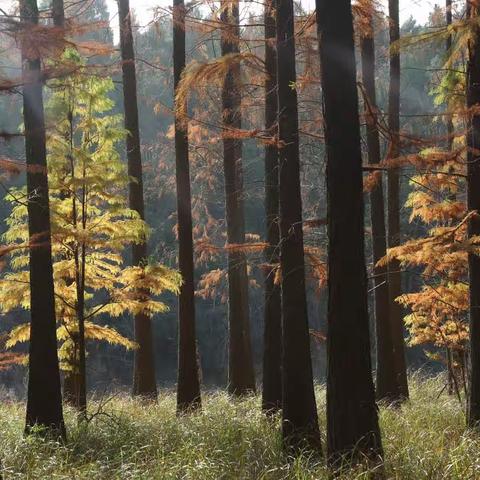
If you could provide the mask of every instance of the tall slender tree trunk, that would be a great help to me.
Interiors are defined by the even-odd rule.
[[[60,377],[57,350],[55,304],[52,258],[48,182],[47,172],[45,128],[40,58],[33,52],[27,36],[22,45],[23,107],[27,172],[28,220],[30,247],[30,300],[31,320],[30,329],[28,393],[26,417],[26,433],[30,432],[35,425],[45,427],[47,433],[66,438],[63,416]],[[38,9],[36,0],[20,0],[20,16],[25,28],[35,28],[38,23]]]
[[[240,66],[237,64],[231,67],[225,78],[222,93],[223,124],[224,130],[223,148],[226,207],[227,239],[229,245],[241,245],[245,243],[244,192],[242,158],[242,142],[232,137],[231,129],[240,129],[242,124],[241,113]],[[228,277],[229,299],[228,307],[229,323],[229,378],[228,391],[234,395],[242,395],[255,390],[255,378],[251,345],[249,317],[248,284],[247,263],[245,253],[240,250],[230,251],[228,253]],[[223,56],[239,53],[240,30],[239,25],[239,0],[221,0],[221,19],[222,23],[221,50]]]
[[[60,27],[63,28],[65,24],[64,1],[62,0],[52,0],[51,6],[52,8],[52,12],[53,22],[56,27]]]
[[[201,407],[201,400],[198,362],[197,357],[195,322],[195,311],[194,256],[192,226],[190,175],[189,164],[188,123],[182,120],[182,112],[177,110],[181,107],[175,106],[175,143],[176,165],[177,211],[179,250],[179,266],[183,281],[180,292],[178,317],[179,327],[177,406],[177,412],[187,412]],[[176,91],[185,67],[185,7],[184,0],[173,0],[173,45],[174,87]]]
[[[470,253],[468,257],[469,271],[470,313],[470,383],[467,421],[470,427],[479,429],[480,419],[480,256]],[[468,154],[467,159],[467,199],[468,211],[477,213],[469,222],[468,230],[469,238],[480,235],[480,142],[480,116],[477,112],[471,115],[467,137]],[[472,42],[470,46],[467,73],[467,105],[469,109],[480,107],[480,27],[475,23]],[[476,8],[472,5],[471,16],[478,16]]]
[[[143,191],[142,161],[141,157],[136,78],[135,59],[129,0],[117,0],[119,12],[120,40],[121,53],[125,120],[125,127],[128,132],[126,143],[128,164],[128,173],[131,179],[129,185],[129,207],[137,212],[145,220],[145,211]],[[142,313],[136,315],[134,320],[135,340],[138,345],[134,355],[134,365],[133,394],[147,398],[156,399],[157,393],[152,325],[151,318],[147,315]],[[132,265],[142,267],[147,263],[147,247],[146,240],[132,246]],[[146,296],[146,292],[137,292],[140,297]]]
[[[281,296],[280,285],[275,284],[275,271],[273,266],[279,264],[279,242],[280,238],[279,227],[279,198],[278,183],[279,179],[278,148],[276,144],[269,143],[265,148],[265,191],[266,233],[267,247],[265,251],[267,266],[265,278],[264,342],[263,363],[263,376],[262,409],[269,414],[280,410],[282,401],[281,348]],[[264,12],[265,34],[265,67],[266,71],[265,90],[265,128],[269,135],[275,138],[278,134],[277,115],[277,85],[276,24],[275,16],[276,0],[271,0],[265,3]]]
[[[331,466],[336,467],[344,460],[362,461],[365,457],[375,459],[382,455],[382,449],[371,367],[366,273],[364,247],[364,217],[362,159],[361,154],[352,13],[350,0],[317,0],[317,16],[321,63],[324,110],[325,135],[327,150],[328,241],[329,282],[327,360],[328,364],[327,381],[327,415],[328,459]],[[338,61],[340,51],[342,61]]]
[[[314,390],[310,348],[307,301],[306,297],[300,171],[299,135],[297,93],[293,86],[296,81],[294,22],[294,8],[292,0],[277,0],[277,19],[276,23],[279,127],[279,182],[280,214],[280,261],[282,273],[282,339],[283,343],[282,364],[283,385],[282,408],[282,433],[284,446],[289,451],[297,452],[304,447],[321,453],[321,443]]]
[[[396,159],[400,153],[400,55],[395,45],[400,38],[399,11],[399,0],[389,0],[390,32],[390,44],[393,49],[390,53],[390,74],[388,122],[391,138],[389,149],[389,159]],[[403,316],[402,307],[395,301],[402,293],[400,263],[395,259],[388,265],[388,283],[390,302],[390,320],[392,328],[392,335],[397,381],[402,399],[407,399],[409,395],[405,353]],[[399,167],[388,169],[388,247],[391,248],[400,245],[400,172]]]
[[[386,232],[382,173],[370,194],[370,214],[372,237],[374,301],[376,328],[376,393],[378,399],[393,402],[398,401],[401,396],[397,382],[389,310],[389,296],[386,267],[377,267],[377,262],[386,255]],[[381,161],[381,153],[378,126],[375,74],[375,47],[373,17],[369,17],[370,31],[361,40],[362,78],[366,96],[365,107],[367,138],[368,160],[370,165],[379,165]]]

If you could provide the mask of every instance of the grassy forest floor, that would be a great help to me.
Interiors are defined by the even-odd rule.
[[[304,457],[290,463],[286,461],[282,454],[279,432],[279,420],[272,422],[265,419],[259,411],[259,398],[254,397],[233,403],[224,393],[210,394],[204,397],[204,413],[178,419],[175,415],[175,397],[173,393],[164,393],[156,406],[145,406],[127,397],[112,398],[103,408],[104,413],[96,415],[87,426],[77,427],[74,412],[69,409],[66,414],[69,437],[66,445],[45,442],[37,438],[22,438],[24,404],[6,403],[0,406],[0,447],[4,480],[15,479],[117,479],[206,480],[229,479],[236,480],[327,479],[327,472],[320,461]],[[443,384],[440,378],[426,380],[417,375],[411,382],[411,401],[399,410],[381,407],[381,421],[386,457],[387,479],[480,479],[480,437],[466,432],[463,411],[456,399],[443,394],[439,397]],[[318,392],[319,412],[323,436],[325,433],[325,392],[319,387]],[[370,477],[366,473],[348,472],[341,478],[352,480]],[[90,408],[91,412],[97,412],[100,402],[92,402]]]

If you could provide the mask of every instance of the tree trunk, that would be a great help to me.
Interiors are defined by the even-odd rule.
[[[198,362],[197,357],[195,322],[195,309],[194,256],[192,226],[190,177],[189,165],[188,122],[182,122],[181,115],[185,112],[180,112],[177,105],[175,111],[175,143],[176,165],[177,210],[179,252],[179,267],[183,280],[180,292],[178,317],[179,327],[177,406],[177,412],[187,412],[201,407],[201,400]],[[173,0],[173,43],[174,87],[176,91],[185,65],[185,9],[184,0]]]
[[[126,141],[128,165],[128,173],[130,177],[129,190],[129,207],[137,212],[141,218],[145,219],[145,212],[143,192],[142,163],[141,155],[137,98],[135,59],[129,2],[129,0],[118,0],[120,36],[120,45],[121,51],[125,122],[125,128],[129,133]],[[143,314],[137,314],[134,320],[135,340],[138,345],[134,355],[134,367],[133,394],[155,400],[157,396],[152,326],[150,316]],[[147,263],[147,245],[144,241],[132,246],[132,265],[142,267]],[[142,297],[146,292],[137,292]]]
[[[60,27],[63,28],[65,23],[64,5],[64,1],[62,0],[52,0],[51,6],[52,8],[52,12],[53,22],[56,27]]]
[[[51,243],[48,180],[47,173],[45,128],[41,76],[41,62],[39,57],[33,58],[31,45],[24,43],[22,47],[23,83],[23,107],[26,161],[27,166],[28,220],[30,247],[30,298],[31,322],[30,329],[28,393],[26,419],[26,432],[36,425],[46,428],[45,432],[65,438],[66,434],[63,417],[60,377],[57,350],[55,305]],[[20,16],[25,28],[34,28],[38,23],[38,9],[36,0],[20,0]]]
[[[390,302],[390,319],[392,330],[392,336],[398,388],[402,399],[407,399],[409,395],[405,355],[403,315],[402,308],[395,300],[402,294],[400,263],[395,259],[388,265],[388,283]],[[399,133],[400,123],[400,55],[395,49],[390,55],[390,74],[388,122],[391,138],[389,149],[389,159],[396,159],[400,153],[400,137]],[[400,176],[399,167],[388,169],[388,247],[391,248],[400,245]],[[389,0],[390,32],[390,45],[392,46],[400,39],[399,12],[399,0]]]
[[[317,0],[318,36],[320,40],[320,50],[324,107],[324,118],[327,155],[328,236],[329,240],[328,255],[329,282],[327,360],[328,358],[327,391],[328,461],[335,469],[343,461],[362,461],[366,458],[377,460],[382,454],[382,448],[371,368],[367,290],[364,248],[364,225],[363,182],[355,59],[351,5],[349,0]],[[339,62],[338,53],[343,52]]]
[[[281,297],[280,286],[275,284],[275,270],[273,266],[279,264],[279,199],[278,182],[279,178],[278,149],[273,143],[265,146],[265,200],[266,222],[266,239],[268,246],[265,251],[266,261],[268,265],[265,276],[264,339],[262,409],[267,413],[274,413],[281,409],[282,397],[281,354]],[[264,18],[265,26],[265,67],[266,71],[265,90],[265,129],[274,139],[278,134],[277,118],[277,61],[275,41],[276,32],[275,17],[276,0],[271,0],[265,4]]]
[[[302,213],[298,119],[297,92],[292,86],[296,80],[294,22],[293,0],[277,0],[277,19],[276,26],[279,128],[279,174],[280,222],[280,259],[282,274],[282,334],[283,346],[282,363],[283,385],[282,412],[282,433],[284,446],[289,451],[296,453],[305,448],[321,453],[321,443],[314,390],[310,348],[307,301],[306,297]]]
[[[480,256],[469,252],[468,261],[469,266],[470,316],[470,383],[468,409],[468,425],[473,428],[478,428],[480,420]],[[480,235],[480,184],[480,121],[480,114],[474,113],[469,121],[469,130],[467,136],[468,155],[467,160],[467,200],[468,210],[478,212],[469,222],[468,230],[469,238]],[[468,109],[478,108],[480,104],[480,27],[475,23],[472,42],[470,46],[467,73],[467,105]],[[476,8],[472,6],[471,15],[478,16]]]
[[[386,232],[382,173],[380,172],[378,180],[370,195],[370,213],[372,237],[374,301],[376,328],[376,382],[376,393],[378,399],[396,403],[401,397],[396,379],[396,375],[389,310],[389,296],[386,267],[376,267],[377,262],[386,255]],[[368,160],[370,165],[378,165],[381,161],[381,155],[378,125],[375,77],[375,48],[373,18],[369,17],[370,31],[361,40],[362,78],[366,96],[365,107],[367,138]]]
[[[229,250],[228,255],[228,277],[229,299],[228,307],[229,323],[229,378],[228,391],[234,395],[242,395],[255,391],[255,378],[250,336],[247,265],[245,253],[239,250],[235,251]],[[224,129],[223,148],[226,206],[227,240],[229,245],[241,245],[245,243],[245,231],[242,154],[242,142],[232,137],[231,129],[241,129],[241,119],[240,67],[238,64],[231,67],[225,78],[222,93],[223,125]],[[239,25],[239,7],[238,0],[221,0],[221,17],[222,25],[221,46],[222,56],[239,53],[240,30]]]

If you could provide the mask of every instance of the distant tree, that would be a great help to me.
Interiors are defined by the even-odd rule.
[[[377,266],[378,262],[386,255],[386,234],[383,183],[382,172],[378,171],[375,175],[375,183],[370,192],[370,214],[372,237],[372,248],[374,283],[374,303],[376,327],[376,394],[378,399],[394,402],[399,400],[400,394],[396,374],[389,309],[389,295],[386,266]],[[361,37],[362,78],[365,97],[364,101],[365,107],[367,138],[368,162],[375,167],[380,168],[381,158],[381,152],[378,125],[378,112],[375,79],[375,54],[374,25],[372,12],[374,7],[373,2],[369,2],[367,13],[367,30]]]
[[[472,31],[467,70],[467,106],[470,116],[468,124],[467,143],[467,207],[470,212],[475,212],[470,219],[468,227],[468,236],[472,240],[480,235],[480,157],[478,153],[480,149],[480,115],[476,110],[480,104],[480,28],[478,24],[479,15],[478,8],[472,4],[470,14]],[[471,250],[468,255],[469,279],[470,357],[470,384],[467,421],[470,427],[478,429],[480,424],[480,258],[477,251]]]
[[[242,158],[242,141],[235,137],[242,125],[241,107],[240,62],[233,62],[227,71],[222,89],[223,143],[224,176],[225,188],[225,213],[227,228],[227,243],[232,246],[242,246],[245,242],[244,193]],[[229,341],[229,370],[228,391],[234,395],[241,395],[255,391],[255,377],[252,354],[249,315],[247,262],[244,251],[240,248],[230,248],[228,252],[228,293]],[[223,57],[233,56],[240,53],[239,0],[222,0],[220,5],[221,13],[221,52]]]
[[[399,0],[389,0],[389,13],[390,53],[390,75],[388,113],[388,123],[390,139],[388,159],[395,160],[400,154],[400,56],[398,44],[400,37]],[[409,396],[404,341],[404,330],[401,305],[395,300],[402,294],[400,264],[395,260],[388,265],[388,285],[390,301],[390,317],[397,382],[401,397],[406,400]],[[388,248],[398,247],[401,239],[400,224],[400,184],[399,167],[395,166],[388,170],[387,182],[388,186]]]
[[[143,180],[141,150],[137,100],[137,89],[134,48],[129,0],[118,0],[120,31],[120,44],[122,63],[124,109],[125,127],[128,133],[126,139],[129,181],[129,207],[138,213],[141,219],[145,220],[145,210],[143,188]],[[134,363],[133,394],[147,398],[156,399],[157,395],[157,390],[155,370],[155,361],[152,326],[150,316],[138,312],[134,319],[135,340],[139,347],[135,352]],[[147,262],[147,245],[146,241],[132,244],[132,264],[137,267],[143,268]],[[144,292],[138,291],[139,299],[143,296]]]
[[[279,159],[280,245],[280,261],[282,276],[282,341],[283,345],[282,364],[283,385],[282,406],[282,435],[285,448],[297,454],[304,447],[321,453],[321,443],[314,390],[311,361],[307,303],[306,295],[301,191],[297,93],[294,87],[296,80],[294,22],[293,0],[277,0],[276,33],[277,51],[278,99],[278,115]]]
[[[277,121],[277,64],[275,39],[276,35],[275,14],[276,1],[272,0],[265,3],[264,10],[265,36],[265,67],[266,71],[265,88],[265,129],[274,140],[265,146],[265,186],[266,240],[268,245],[265,251],[267,265],[265,272],[265,291],[263,373],[262,410],[273,413],[280,410],[282,401],[281,348],[282,341],[281,326],[281,298],[280,285],[275,280],[275,274],[279,261],[280,238],[279,225],[279,193],[278,189],[279,175],[279,157],[278,148],[275,142],[278,130]]]
[[[64,437],[66,433],[63,417],[60,378],[57,351],[55,304],[51,243],[50,217],[46,154],[46,144],[41,65],[41,59],[35,47],[35,39],[30,35],[38,24],[38,8],[36,0],[19,0],[20,19],[23,24],[23,36],[21,45],[22,59],[24,132],[27,173],[28,240],[30,245],[29,266],[29,282],[31,313],[31,339],[29,347],[29,372],[26,423],[26,431],[30,432],[33,427],[38,426],[45,428],[47,432]]]
[[[192,223],[188,130],[188,122],[183,119],[185,113],[176,110],[186,108],[185,103],[175,107],[175,144],[176,166],[177,208],[178,238],[179,245],[178,258],[179,266],[183,281],[180,291],[178,311],[179,328],[177,402],[177,410],[181,412],[190,411],[201,407],[201,399],[195,325],[195,294],[194,271],[194,257]],[[183,0],[173,0],[173,45],[174,87],[176,91],[185,67],[185,42],[186,36],[185,27],[185,5]]]
[[[320,52],[324,106],[325,138],[327,149],[328,247],[328,281],[327,394],[327,418],[328,462],[335,468],[340,467],[343,462],[362,462],[365,458],[377,461],[382,454],[382,448],[371,368],[367,287],[364,247],[364,219],[362,161],[360,142],[360,130],[351,2],[347,0],[317,0],[318,37],[320,41]]]

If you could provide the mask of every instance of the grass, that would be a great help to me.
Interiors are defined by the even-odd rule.
[[[24,404],[6,403],[0,407],[0,449],[4,479],[46,479],[91,480],[100,479],[217,480],[221,479],[244,480],[281,480],[285,479],[312,480],[328,479],[328,472],[320,461],[304,456],[288,463],[282,454],[278,419],[272,422],[265,419],[259,411],[259,398],[254,397],[233,403],[225,393],[211,393],[205,396],[203,413],[178,419],[175,415],[175,398],[172,392],[161,395],[157,406],[147,406],[126,397],[113,398],[104,408],[106,414],[97,415],[87,426],[76,426],[74,411],[66,410],[66,418],[69,437],[67,445],[46,442],[34,437],[23,438]],[[443,383],[440,378],[425,379],[415,376],[411,382],[411,401],[399,410],[381,407],[380,413],[386,459],[387,478],[404,480],[467,479],[480,479],[480,437],[466,431],[464,414],[456,399],[443,394],[438,398]],[[318,388],[319,413],[323,436],[325,434],[325,402],[323,389]],[[340,478],[351,480],[369,478],[368,472],[350,471]],[[90,409],[94,412],[99,403],[92,402]]]

